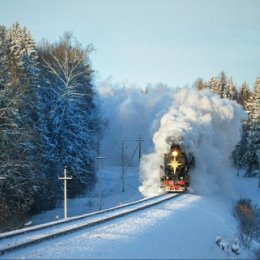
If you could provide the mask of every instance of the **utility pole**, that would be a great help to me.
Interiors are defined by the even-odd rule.
[[[62,177],[58,177],[58,179],[63,180],[64,180],[64,219],[67,219],[67,180],[71,180],[72,178],[73,177],[68,177],[67,174],[67,168],[65,165],[64,172],[64,176]]]
[[[98,157],[100,157],[100,140],[98,132],[97,135],[97,139],[96,154],[96,158],[98,161]],[[96,167],[96,171],[98,174],[99,170],[99,166],[97,162]]]
[[[107,158],[102,156],[97,156],[96,158],[99,162],[99,168],[98,166],[99,176],[99,211],[101,211],[102,207],[102,176],[101,172],[102,166],[102,160]]]
[[[139,164],[140,166],[140,162],[142,153],[142,142],[144,141],[141,137],[141,136],[138,137],[140,138],[135,141],[139,142],[139,152],[138,156],[139,160]]]
[[[122,173],[122,177],[121,175],[122,179],[122,192],[126,191],[125,190],[125,179],[124,181],[125,175],[124,177],[125,173],[125,169],[124,167],[125,161],[124,163],[125,150],[127,147],[127,145],[126,147],[124,143],[122,140],[122,144],[120,148],[121,150],[121,159]]]

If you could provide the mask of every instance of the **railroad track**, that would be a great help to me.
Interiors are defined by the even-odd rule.
[[[7,232],[0,234],[0,255],[2,255],[21,248],[27,247],[34,244],[60,236],[80,230],[85,228],[90,227],[133,213],[153,206],[171,199],[175,197],[181,195],[179,194],[168,193],[161,195],[149,198],[139,200],[134,202],[121,205],[120,206],[101,211],[69,218],[65,220],[60,220],[44,224],[9,232]]]

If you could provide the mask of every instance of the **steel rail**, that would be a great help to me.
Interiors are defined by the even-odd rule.
[[[12,252],[12,251],[27,247],[53,238],[81,230],[85,228],[92,227],[115,219],[124,216],[134,213],[172,199],[182,194],[166,194],[161,195],[139,200],[131,203],[129,203],[105,210],[101,211],[70,218],[56,222],[53,222],[33,227],[6,233],[1,234],[0,239],[3,242],[7,239],[7,243],[0,243],[0,255]],[[115,212],[109,216],[105,216],[98,219],[91,220],[91,219],[103,214],[111,213]],[[61,226],[61,230],[52,231],[51,229],[57,226]],[[123,211],[121,210],[129,208],[128,210]],[[67,227],[63,229],[62,226],[66,226]],[[44,232],[39,232],[44,230]]]
[[[13,231],[8,232],[0,233],[0,240],[16,236],[22,234],[29,233],[33,231],[36,231],[44,229],[55,226],[61,225],[65,223],[68,223],[83,219],[88,218],[91,216],[95,216],[120,209],[134,205],[147,201],[149,201],[166,195],[164,194],[160,194],[162,195],[159,195],[142,199],[132,202],[123,204],[110,208],[103,210],[90,213],[83,214],[65,219],[61,219],[59,220],[46,223],[37,225],[30,227],[20,229]]]

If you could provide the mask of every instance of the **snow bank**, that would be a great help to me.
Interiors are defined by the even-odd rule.
[[[232,195],[232,183],[231,174],[229,174],[230,160],[231,153],[237,143],[240,139],[240,134],[241,122],[246,116],[242,108],[235,102],[225,99],[221,99],[216,95],[208,91],[199,91],[191,89],[181,89],[173,96],[172,103],[169,107],[167,112],[161,117],[159,130],[154,133],[153,140],[155,148],[155,152],[151,154],[144,156],[141,165],[141,171],[143,183],[139,190],[146,195],[153,195],[159,191],[159,167],[162,163],[163,153],[169,150],[170,146],[173,141],[179,140],[184,150],[188,153],[192,153],[195,157],[196,163],[196,167],[191,173],[191,184],[192,188],[196,193],[209,194],[216,191],[220,191],[228,195]]]

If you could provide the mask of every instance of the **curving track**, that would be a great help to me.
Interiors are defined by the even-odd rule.
[[[25,247],[56,237],[86,228],[94,226],[111,220],[123,216],[130,214],[134,212],[142,210],[146,208],[151,207],[180,195],[181,194],[177,194],[170,193],[161,195],[149,198],[143,199],[116,207],[101,211],[69,218],[66,220],[61,220],[40,225],[15,231],[0,234],[0,255],[10,252],[17,249]]]

